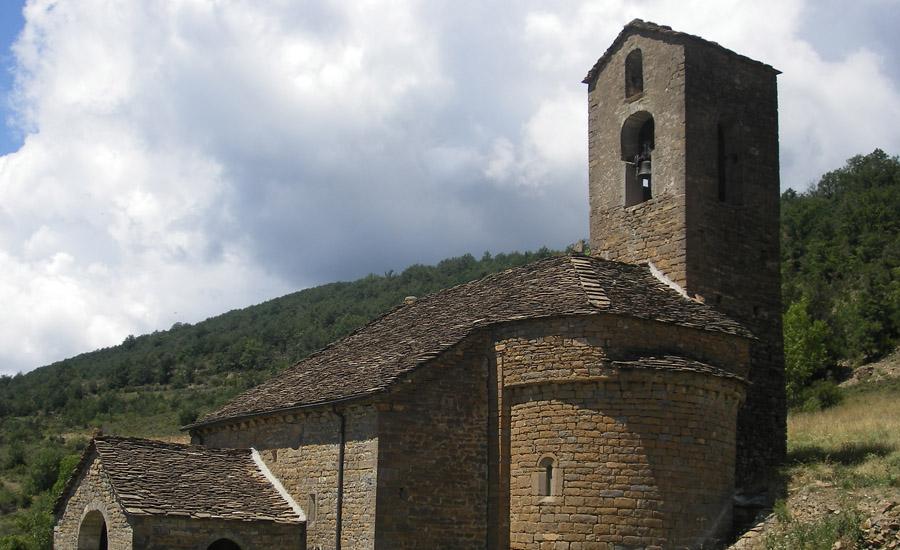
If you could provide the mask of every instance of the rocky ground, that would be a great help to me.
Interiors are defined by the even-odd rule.
[[[900,379],[900,347],[889,356],[879,361],[861,366],[853,370],[849,378],[840,384],[841,387],[851,387],[861,383],[877,382],[894,379]]]

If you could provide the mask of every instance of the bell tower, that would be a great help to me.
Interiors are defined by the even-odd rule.
[[[589,163],[591,251],[604,258],[633,263],[649,262],[693,297],[717,308],[747,326],[758,338],[752,349],[751,384],[738,420],[737,481],[739,491],[758,494],[772,478],[772,469],[784,459],[786,443],[783,348],[781,321],[779,234],[779,173],[776,77],[779,71],[701,38],[635,19],[622,31],[584,79],[589,88]]]

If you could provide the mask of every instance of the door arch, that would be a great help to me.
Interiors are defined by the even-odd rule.
[[[98,510],[92,510],[85,515],[79,527],[77,550],[108,550],[108,537],[107,528],[103,514]]]

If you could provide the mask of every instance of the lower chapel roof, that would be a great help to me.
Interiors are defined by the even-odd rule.
[[[342,339],[311,355],[267,381],[239,395],[219,409],[185,428],[197,427],[226,420],[366,396],[382,391],[417,367],[435,358],[480,328],[506,322],[566,315],[616,314],[746,337],[753,337],[744,327],[712,308],[684,296],[657,278],[647,265],[634,265],[578,255],[569,255],[549,258],[453,287],[399,306]]]
[[[110,481],[116,499],[128,515],[149,516],[160,515],[193,518],[211,518],[248,521],[271,521],[281,523],[299,523],[305,520],[298,508],[271,483],[254,458],[252,449],[218,449],[133,438],[107,436],[94,438],[56,504],[57,516],[76,485],[79,475],[96,451],[103,475]]]

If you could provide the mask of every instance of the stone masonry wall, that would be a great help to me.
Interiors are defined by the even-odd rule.
[[[734,475],[735,417],[742,392],[737,382],[686,373],[629,371],[607,381],[525,386],[511,390],[510,513],[511,548],[587,549],[591,548],[706,547],[730,531]],[[562,479],[557,496],[543,497],[535,491],[533,476],[541,471],[540,460],[551,456]]]
[[[748,489],[765,482],[771,470],[784,459],[786,448],[786,422],[780,288],[780,200],[776,74],[770,69],[751,62],[736,62],[732,56],[718,49],[693,45],[686,49],[687,200],[688,252],[686,289],[747,326],[760,340],[752,348],[751,386],[739,420],[738,481]],[[719,201],[719,124],[722,128],[728,156],[724,158],[726,198]]]
[[[632,34],[589,88],[589,144],[590,238],[592,251],[603,258],[639,264],[650,259],[674,281],[683,284],[685,277],[685,222],[684,196],[685,190],[684,161],[684,51],[681,46],[661,42]],[[626,118],[640,111],[646,111],[653,116],[655,128],[655,148],[652,153],[652,199],[625,208],[625,172],[634,168],[621,159],[621,131]],[[635,48],[642,49],[644,92],[636,97],[625,98],[624,77],[624,58]]]
[[[243,421],[206,430],[199,434],[203,444],[215,447],[256,448],[266,464],[307,515],[307,546],[310,550],[334,548],[337,522],[337,485],[340,430],[340,417],[329,407],[304,412]],[[376,470],[379,443],[376,432],[377,412],[373,406],[352,406],[336,409],[344,414],[346,435],[344,462],[343,498],[341,532],[342,547],[356,549],[374,547],[375,527]]]
[[[376,548],[395,550],[418,548],[485,549],[487,537],[487,437],[488,431],[487,383],[487,343],[479,338],[473,338],[465,345],[451,350],[427,366],[416,371],[386,396],[379,418],[379,456]]]
[[[103,473],[101,463],[95,453],[89,460],[72,494],[68,499],[54,530],[54,548],[60,550],[77,549],[79,532],[83,518],[89,511],[96,510],[102,513],[105,520],[108,536],[108,546],[110,550],[126,550],[132,548],[133,530],[124,512],[114,498],[111,484]]]
[[[730,528],[734,475],[736,412],[744,392],[742,382],[699,373],[650,370],[618,370],[610,368],[610,360],[638,355],[671,354],[691,356],[743,376],[748,364],[748,342],[740,337],[610,315],[528,321],[502,327],[494,332],[498,386],[499,464],[508,463],[508,490],[498,500],[499,514],[508,513],[509,548],[555,548],[572,549],[696,545],[714,540]],[[534,484],[542,458],[553,458],[561,478],[558,495],[540,496]]]
[[[740,414],[738,446],[738,485],[753,493],[771,479],[771,470],[784,458],[786,429],[779,267],[779,177],[776,75],[772,69],[694,39],[640,30],[628,36],[589,86],[590,231],[592,252],[606,258],[635,263],[651,261],[674,282],[746,325],[760,340],[752,348],[751,388]],[[655,148],[652,155],[653,199],[633,206],[625,206],[623,172],[632,168],[622,161],[620,140],[624,122],[635,112],[648,111],[655,119]],[[644,92],[630,98],[625,97],[625,57],[638,47],[642,51]],[[720,180],[725,182],[725,197],[719,195]]]
[[[302,550],[306,548],[304,544],[303,525],[297,525],[259,521],[253,522],[210,519],[194,519],[160,516],[134,517],[134,548],[144,550],[203,550],[217,540],[224,538],[229,539],[236,543],[243,549],[265,549]]]

